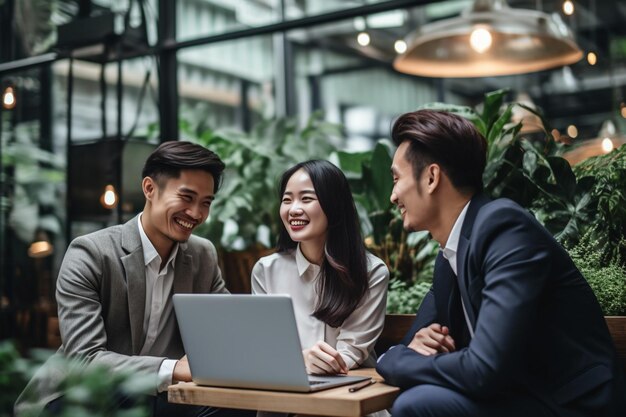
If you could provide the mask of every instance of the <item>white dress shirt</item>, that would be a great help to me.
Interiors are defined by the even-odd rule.
[[[320,267],[309,262],[304,256],[298,247],[294,250],[274,254],[260,259],[255,265],[252,272],[252,292],[256,294],[289,294],[292,299],[302,350],[309,348],[322,339],[338,351],[350,369],[360,365],[375,366],[375,358],[368,358],[383,328],[386,308],[386,298],[389,276],[389,272],[383,261],[367,252],[369,287],[369,292],[359,305],[346,319],[340,327],[334,328],[312,316],[318,300],[317,281],[320,276]]]
[[[451,231],[445,246],[442,250],[442,254],[448,261],[455,275],[458,276],[457,269],[457,254],[459,241],[463,224],[470,202],[468,202],[459,215]],[[466,308],[462,297],[461,300],[465,319],[471,336],[473,339],[474,332],[469,320]]]
[[[168,317],[173,313],[173,306],[171,294],[174,277],[174,265],[179,245],[175,244],[165,266],[161,269],[162,260],[154,246],[147,236],[141,223],[142,213],[138,217],[138,226],[142,244],[145,267],[145,273],[146,293],[143,329],[144,343],[139,355],[150,355],[151,348],[163,329]],[[168,386],[171,385],[173,373],[177,360],[167,359],[162,362],[158,375],[158,392],[166,391]]]

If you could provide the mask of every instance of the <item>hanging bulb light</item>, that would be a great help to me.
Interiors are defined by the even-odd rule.
[[[487,51],[491,46],[493,41],[493,37],[487,27],[477,26],[472,32],[470,36],[470,44],[473,50],[481,54]]]
[[[571,32],[557,14],[549,15],[539,11],[510,8],[504,0],[474,0],[473,6],[456,18],[447,19],[424,25],[409,36],[407,51],[394,60],[394,68],[400,72],[427,77],[478,77],[508,75],[532,72],[571,64],[580,60],[584,55],[574,41]]]
[[[399,54],[401,54],[405,52],[407,48],[407,45],[405,41],[403,40],[396,40],[394,44],[394,50]]]
[[[119,201],[118,196],[115,189],[113,185],[110,184],[105,186],[105,189],[102,195],[101,194],[100,202],[103,207],[107,209],[112,209],[116,207]]]
[[[608,153],[612,151],[614,149],[614,145],[611,139],[607,137],[606,137],[602,139],[602,143],[601,145],[604,152],[604,153]]]
[[[5,109],[9,110],[13,109],[16,105],[16,97],[14,88],[11,86],[7,86],[9,87],[6,87],[3,93],[2,100],[2,104]]]
[[[587,55],[587,60],[590,65],[594,66],[597,62],[597,55],[593,52],[589,52]]]
[[[357,41],[359,45],[364,46],[366,46],[370,44],[370,35],[366,32],[360,32],[357,37]]]
[[[576,126],[574,125],[569,125],[567,128],[567,132],[568,136],[574,139],[578,136],[578,130]]]
[[[564,14],[570,16],[574,13],[575,9],[574,3],[570,0],[566,0],[565,2],[564,0],[563,6],[562,6]]]

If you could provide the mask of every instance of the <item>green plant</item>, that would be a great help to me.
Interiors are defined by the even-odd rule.
[[[86,365],[83,361],[65,358],[57,355],[50,357],[51,352],[39,350],[31,352],[31,358],[22,358],[12,341],[5,341],[0,344],[0,417],[12,416],[14,403],[36,370],[48,359],[44,366],[51,366],[64,370],[65,376],[58,387],[63,393],[63,401],[60,413],[54,416],[69,417],[85,416],[94,417],[141,417],[150,415],[146,405],[147,396],[157,384],[153,376],[128,370],[116,371],[104,366]],[[128,399],[128,406],[123,410],[119,408],[120,398]],[[25,400],[36,402],[35,394],[29,391]],[[34,410],[25,410],[24,416],[33,415]],[[42,417],[51,415],[47,412],[43,412]]]
[[[7,417],[12,415],[13,405],[18,395],[23,389],[28,381],[29,369],[29,363],[22,358],[12,341],[6,340],[0,343],[0,417]]]
[[[592,240],[597,241],[598,247],[602,247],[602,259],[605,264],[609,264],[616,260],[624,267],[626,259],[626,146],[622,146],[608,154],[587,159],[574,167],[574,171],[580,182],[585,181],[589,184],[589,203],[590,209],[589,216],[592,220],[582,229],[581,233],[589,233]]]
[[[281,119],[262,122],[249,134],[229,130],[215,131],[208,129],[197,131],[190,126],[185,127],[187,135],[215,152],[224,160],[226,167],[223,186],[213,207],[209,222],[198,230],[198,234],[207,236],[227,250],[242,250],[259,244],[266,247],[273,247],[278,230],[278,207],[277,184],[282,172],[296,163],[310,159],[326,159],[336,148],[333,144],[341,134],[341,127],[324,121],[320,113],[314,113],[303,128],[299,128],[295,119]]]
[[[430,282],[424,281],[412,284],[407,284],[407,282],[396,279],[390,280],[387,299],[387,313],[392,314],[412,314],[416,312],[431,286]]]
[[[604,250],[598,249],[602,247],[601,243],[593,239],[592,233],[587,233],[576,246],[569,250],[570,255],[578,268],[589,283],[596,296],[603,311],[604,315],[619,316],[626,315],[626,268],[619,262],[619,258],[615,258],[607,264],[604,260],[605,257]]]

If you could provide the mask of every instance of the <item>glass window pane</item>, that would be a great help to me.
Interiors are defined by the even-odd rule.
[[[280,0],[207,0],[203,1],[177,1],[177,40],[181,41],[206,36],[227,32],[266,25],[279,22],[281,17]]]
[[[274,91],[275,74],[274,49],[272,36],[262,36],[224,42],[182,50],[178,54],[178,70],[180,101],[180,121],[189,122],[182,126],[191,126],[195,129],[234,127],[245,130],[263,118],[272,118],[275,114]],[[182,137],[189,133],[182,131]]]

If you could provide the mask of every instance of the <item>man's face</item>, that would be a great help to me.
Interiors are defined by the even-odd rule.
[[[403,226],[406,230],[413,231],[427,230],[428,212],[430,197],[423,186],[415,178],[412,165],[405,157],[410,142],[404,141],[397,149],[394,156],[391,169],[394,181],[394,185],[390,199],[392,203],[398,206],[403,220]],[[421,183],[426,175],[426,169],[419,178]]]
[[[155,246],[171,244],[175,242],[186,242],[195,228],[206,220],[209,214],[211,204],[214,198],[214,180],[211,174],[202,170],[182,170],[178,178],[163,179],[160,186],[151,178],[144,179],[144,193],[151,204],[146,206],[148,221],[142,223],[147,234]]]

